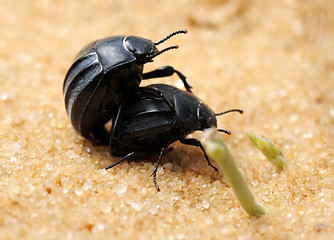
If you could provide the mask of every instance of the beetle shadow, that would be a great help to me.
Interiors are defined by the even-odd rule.
[[[164,151],[158,168],[163,168],[163,176],[167,170],[172,172],[174,174],[181,172],[188,175],[189,174],[197,176],[201,176],[211,183],[217,180],[222,180],[223,176],[221,172],[217,172],[211,167],[207,163],[201,150],[198,148],[191,146],[187,146],[181,143],[177,142],[170,146]],[[84,139],[82,149],[83,152],[87,152],[91,157],[91,162],[96,165],[98,169],[103,169],[115,163],[121,159],[121,157],[111,156],[109,146],[100,144],[97,142],[93,142],[89,139]],[[136,154],[127,158],[112,168],[122,168],[122,164],[126,163],[128,164],[135,163],[139,165],[143,163],[152,163],[153,167],[156,165],[159,157],[159,153],[136,152]],[[171,163],[172,166],[163,167],[166,163]],[[157,178],[161,177],[159,173]]]
[[[198,176],[201,175],[204,177],[208,177],[213,180],[221,179],[221,174],[219,170],[217,171],[211,166],[207,162],[202,151],[198,148],[194,146],[188,146],[178,142],[176,142],[169,151],[165,154],[165,158],[163,158],[161,162],[161,167],[166,163],[172,163],[174,171],[181,171],[185,173],[187,172],[192,173]],[[210,161],[215,167],[217,167],[214,161]]]
[[[179,143],[175,143],[166,149],[165,149],[160,160],[159,167],[164,169],[166,173],[167,169],[175,173],[178,172],[188,173],[192,173],[196,175],[201,175],[206,178],[210,178],[210,181],[214,181],[222,177],[220,173],[215,166],[210,166],[206,160],[204,155],[202,151],[198,148],[189,146],[189,148],[183,144]],[[137,153],[131,156],[126,159],[127,162],[151,162],[155,167],[158,162],[159,157],[159,153],[145,152],[135,152]],[[171,165],[164,167],[164,165],[170,163]]]

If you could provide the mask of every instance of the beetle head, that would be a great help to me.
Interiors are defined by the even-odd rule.
[[[156,48],[156,46],[164,42],[173,36],[182,33],[187,33],[187,30],[180,30],[174,32],[170,34],[166,37],[159,41],[155,43],[148,39],[143,38],[134,36],[128,36],[124,38],[123,43],[124,46],[126,50],[135,56],[136,58],[137,65],[142,65],[148,62],[154,61],[153,60],[153,58],[169,50],[178,48],[178,46],[176,45],[171,46],[164,49],[160,51]]]
[[[232,112],[238,112],[242,114],[243,112],[242,110],[238,109],[232,109],[219,113],[215,114],[211,109],[202,103],[201,104],[198,108],[197,113],[198,111],[198,118],[201,125],[201,130],[202,130],[213,127],[217,127],[217,121],[216,117],[222,115]],[[231,134],[231,132],[227,130],[223,129],[217,129],[218,131],[223,132],[227,134]]]
[[[194,131],[203,130],[208,128],[217,126],[217,122],[215,114],[213,110],[194,95],[190,93],[183,91],[179,90],[175,90],[173,95],[173,99],[175,103],[175,109],[177,113],[179,119],[184,132],[188,134]]]
[[[158,54],[158,50],[155,45],[151,40],[139,37],[133,36],[128,36],[124,38],[123,43],[124,46],[126,50],[136,57],[137,64],[140,65],[144,64],[152,60],[151,56],[156,54],[157,52]]]
[[[201,128],[201,130],[207,129],[213,127],[217,127],[217,121],[215,113],[211,110],[208,106],[201,102],[201,103],[198,107],[197,111],[197,115]]]

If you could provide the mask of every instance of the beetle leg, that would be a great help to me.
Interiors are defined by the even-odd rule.
[[[156,181],[156,175],[158,167],[159,166],[162,155],[166,148],[164,147],[163,146],[160,152],[158,160],[152,173],[151,176],[153,176],[153,180],[156,188],[158,192],[159,190],[160,192],[160,189]]]
[[[107,170],[117,165],[123,161],[127,158],[133,155],[135,152],[132,152],[123,157],[121,159],[114,163],[106,167],[105,166],[105,170]]]
[[[180,72],[176,70],[171,66],[164,66],[155,70],[143,74],[143,78],[144,80],[146,79],[164,77],[171,76],[175,73],[177,74],[182,81],[184,85],[184,86],[188,92],[191,92],[191,87],[186,80],[186,77]]]
[[[119,138],[119,132],[121,121],[121,116],[123,107],[123,103],[121,103],[116,114],[113,118],[112,121],[112,125],[110,133],[110,139],[109,141],[111,153],[113,155],[118,155],[118,149],[119,145],[116,139]]]
[[[208,163],[208,165],[212,167],[217,173],[218,171],[218,170],[215,166],[214,167],[211,163],[208,156],[207,155],[204,148],[201,143],[198,139],[190,138],[188,139],[180,139],[179,141],[184,144],[189,145],[200,147],[202,151],[204,154],[205,158]]]

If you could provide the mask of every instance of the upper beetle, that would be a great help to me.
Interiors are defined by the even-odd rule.
[[[159,158],[152,175],[156,188],[160,190],[155,180],[156,172],[162,155],[166,148],[172,143],[178,140],[184,144],[200,147],[209,165],[217,170],[210,162],[208,157],[200,141],[194,138],[187,138],[187,136],[195,131],[217,126],[217,116],[231,112],[238,112],[242,113],[242,110],[237,109],[233,109],[217,114],[193,94],[165,84],[155,84],[145,87],[141,87],[142,91],[128,98],[123,107],[123,109],[113,120],[113,124],[110,133],[110,140],[111,154],[115,156],[125,156],[105,169],[108,169],[116,165],[128,157],[141,153],[159,153]],[[175,108],[175,114],[170,108],[161,98],[142,93],[148,89],[158,89],[170,102]],[[229,130],[219,129],[217,130],[230,134]],[[178,124],[175,119],[179,120]]]
[[[148,62],[152,62],[154,58],[164,52],[179,47],[175,45],[159,51],[156,46],[164,42],[174,35],[182,33],[187,33],[187,30],[179,30],[169,35],[163,39],[155,43],[148,39],[135,36],[126,36],[126,35],[107,37],[90,43],[79,52],[72,65],[66,75],[63,86],[66,110],[74,128],[84,137],[89,137],[91,133],[96,138],[104,142],[107,135],[104,130],[104,126],[118,110],[124,99],[134,91],[138,91],[140,82],[145,79],[170,76],[176,73],[183,82],[186,89],[190,92],[190,88],[184,75],[170,66],[165,66],[147,73],[143,73],[143,65]],[[152,95],[162,95],[157,90]]]

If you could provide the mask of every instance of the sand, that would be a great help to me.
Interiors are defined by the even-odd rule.
[[[239,0],[233,1],[202,1],[196,0],[166,1],[158,0],[138,1],[134,0],[112,1],[91,0],[59,1],[40,0],[32,1],[12,1],[2,0],[0,10],[1,17],[0,60],[0,233],[1,239],[263,239],[330,239],[334,233],[334,151],[333,147],[334,127],[334,33],[333,4],[331,0],[313,1],[290,0],[282,1]],[[231,136],[223,136],[258,201],[267,211],[267,215],[257,218],[248,216],[240,207],[227,181],[221,173],[217,174],[208,166],[200,149],[175,143],[174,150],[164,156],[156,178],[162,191],[156,192],[151,175],[156,158],[125,162],[107,171],[102,168],[114,162],[119,158],[110,156],[108,147],[97,146],[75,132],[66,114],[62,91],[63,79],[77,52],[90,41],[111,35],[124,34],[138,35],[157,41],[173,31],[185,28],[190,31],[187,35],[176,36],[163,46],[178,44],[180,48],[161,55],[152,63],[145,65],[145,72],[164,65],[171,65],[185,74],[195,93],[217,112],[237,107],[244,110],[244,115],[234,114],[219,117],[218,125],[233,132]],[[245,132],[265,135],[277,144],[291,163],[282,171],[278,171],[249,141]],[[183,87],[178,77],[172,77],[143,83],[161,82]],[[193,136],[201,139],[202,134],[197,132]]]

